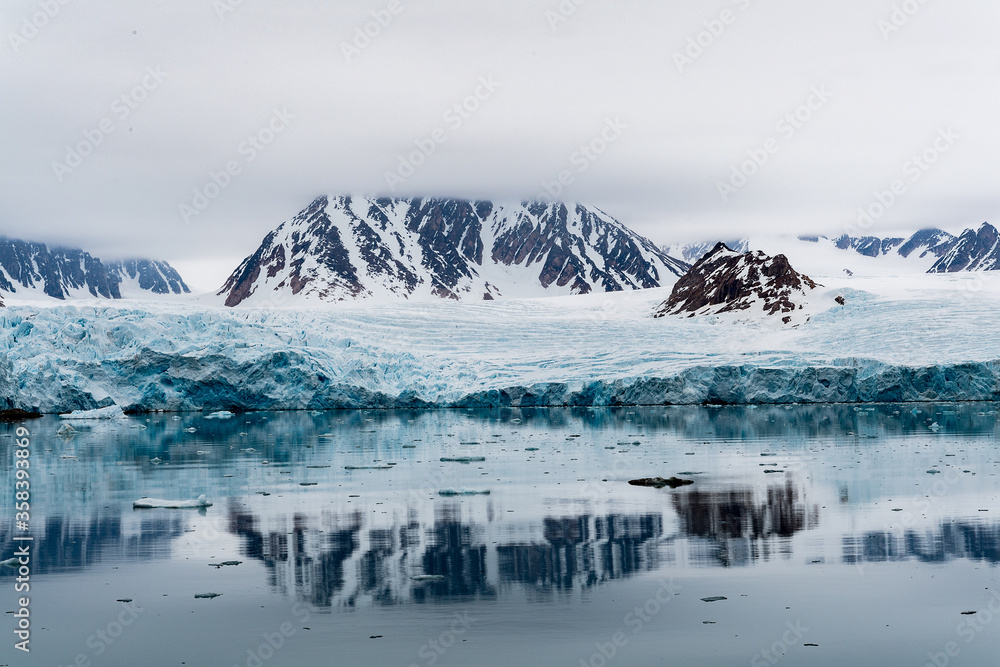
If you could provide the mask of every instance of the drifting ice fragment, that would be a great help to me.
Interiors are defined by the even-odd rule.
[[[59,414],[60,419],[88,420],[103,419],[122,419],[127,418],[120,406],[116,405],[112,405],[107,407],[91,410],[76,410],[66,414]]]
[[[440,460],[442,462],[456,462],[460,463],[481,462],[485,462],[485,457],[478,456],[472,456],[468,457],[441,457]]]
[[[235,413],[225,410],[214,412],[206,416],[205,419],[228,419],[233,417]]]
[[[144,498],[134,501],[133,508],[172,508],[176,509],[185,508],[200,508],[212,506],[211,502],[207,501],[206,495],[202,494],[196,500],[167,500],[151,498]]]
[[[490,490],[482,490],[460,489],[456,490],[452,489],[444,489],[437,492],[442,496],[452,496],[475,495],[490,495]]]

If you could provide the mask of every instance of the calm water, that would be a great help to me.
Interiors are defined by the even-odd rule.
[[[1000,654],[1000,515],[997,405],[913,405],[399,412],[257,413],[220,420],[199,415],[134,417],[119,424],[78,424],[76,435],[58,436],[59,419],[30,421],[32,485],[31,655],[14,650],[13,616],[5,616],[0,665],[191,665],[195,666],[360,665],[996,665]],[[186,500],[201,493],[215,504],[205,510],[131,509],[140,496]],[[4,498],[14,498],[14,425],[0,425]],[[626,480],[658,475],[696,480],[678,490],[632,487]],[[14,509],[6,501],[0,523],[4,559],[13,554]],[[3,610],[16,610],[15,569],[0,569]],[[446,489],[490,494],[442,496]]]

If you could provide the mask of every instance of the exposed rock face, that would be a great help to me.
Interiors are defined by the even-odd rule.
[[[119,283],[127,279],[134,281],[140,290],[146,291],[156,294],[173,294],[190,293],[190,290],[176,270],[166,262],[147,259],[129,259],[107,264],[110,274],[119,277]]]
[[[8,294],[17,292],[17,286],[41,289],[45,295],[58,299],[65,299],[70,290],[86,290],[94,297],[120,298],[118,283],[101,261],[81,249],[48,248],[45,244],[2,238],[0,242],[0,290]]]
[[[927,228],[914,233],[909,239],[898,248],[897,253],[906,258],[919,251],[918,257],[923,257],[930,254],[936,257],[940,257],[947,253],[957,239],[952,235],[937,228]]]
[[[865,256],[874,257],[887,254],[892,250],[904,243],[905,239],[897,237],[881,239],[873,236],[857,237],[852,237],[844,235],[835,240],[835,246],[840,249],[853,249],[860,254]]]
[[[580,205],[528,203],[510,205],[451,199],[371,199],[324,196],[266,236],[255,253],[243,261],[219,291],[228,306],[238,305],[252,296],[262,299],[284,298],[301,294],[332,301],[380,296],[488,300],[503,296],[540,296],[548,293],[577,294],[647,288],[671,284],[689,265],[662,253],[655,245],[595,208]]]
[[[932,267],[929,272],[938,273],[964,271],[990,271],[1000,269],[1000,235],[995,227],[987,223],[983,224],[976,232],[970,229],[965,230]]]
[[[62,248],[50,248],[42,243],[22,241],[3,237],[0,241],[0,291],[9,296],[16,295],[22,290],[38,290],[50,297],[62,300],[71,295],[89,294],[94,297],[122,298],[121,285],[126,279],[134,278],[138,280],[140,289],[162,294],[188,292],[188,288],[174,269],[168,263],[142,259],[106,264],[82,249]]]
[[[755,310],[766,315],[779,315],[787,323],[791,319],[785,315],[800,309],[809,291],[816,288],[817,284],[807,276],[800,274],[793,269],[784,255],[768,256],[762,252],[737,253],[720,242],[690,269],[675,285],[669,298],[656,309],[654,317],[679,314],[717,314],[726,312]]]
[[[661,250],[667,254],[681,259],[692,264],[700,259],[707,253],[711,251],[719,241],[714,240],[707,242],[680,244],[661,246]],[[733,251],[746,252],[749,248],[749,239],[737,239],[725,240],[720,241]]]

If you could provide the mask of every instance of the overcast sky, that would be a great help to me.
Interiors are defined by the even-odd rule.
[[[0,12],[4,40],[0,48],[0,162],[0,234],[83,247],[100,257],[149,256],[171,260],[197,287],[216,287],[267,232],[322,194],[444,195],[496,199],[534,199],[564,173],[562,199],[595,204],[658,243],[770,232],[839,234],[857,224],[859,207],[874,212],[868,232],[880,236],[931,225],[957,230],[1000,219],[997,160],[1000,152],[1000,4],[989,0],[843,0],[823,3],[798,0],[532,0],[358,0],[280,2],[260,0],[3,0]],[[425,146],[411,175],[399,163],[419,148]]]

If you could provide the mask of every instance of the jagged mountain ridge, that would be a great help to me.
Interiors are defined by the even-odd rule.
[[[690,265],[663,253],[651,241],[635,233],[599,209],[581,205],[528,202],[511,204],[453,199],[401,199],[322,196],[266,236],[256,251],[242,262],[219,291],[228,306],[303,295],[329,301],[387,296],[407,298],[492,299],[501,297],[617,291],[671,285]]]
[[[968,228],[956,239],[949,246],[946,251],[940,255],[938,260],[931,268],[929,272],[986,271],[1000,270],[1000,235],[995,227],[985,222],[976,232]]]
[[[165,262],[146,259],[136,259],[107,263],[79,248],[49,247],[43,243],[0,237],[0,293],[13,296],[37,292],[49,297],[61,300],[74,296],[88,296],[115,299],[122,298],[122,288],[126,286],[126,291],[160,294],[172,294],[189,293],[189,289],[175,269]]]
[[[937,228],[922,228],[908,237],[853,236],[845,234],[838,237],[814,236],[798,236],[797,241],[805,243],[825,245],[843,251],[851,250],[865,257],[875,258],[893,256],[914,261],[919,270],[929,273],[940,273],[964,271],[985,271],[1000,270],[1000,232],[988,223],[983,223],[978,230],[966,229],[959,237]],[[699,257],[698,253],[712,246],[711,242],[661,247],[665,251],[680,255],[689,261],[696,261]],[[771,237],[758,239],[741,239],[734,241],[723,241],[729,248],[744,251],[759,242],[766,246]],[[786,245],[790,252],[794,249]]]
[[[937,259],[927,273],[945,273],[963,271],[990,271],[1000,269],[1000,234],[994,226],[984,221],[978,230],[966,229],[958,237],[937,228],[927,228],[919,230],[907,238],[852,237],[845,235],[834,240],[835,247],[842,249],[852,249],[863,255],[876,257],[894,252],[905,258],[914,257],[923,258],[930,255]],[[818,241],[819,237],[800,237],[801,240]]]
[[[666,254],[680,258],[689,263],[693,264],[714,248],[719,242],[723,243],[732,250],[739,252],[747,252],[750,248],[748,239],[723,239],[714,241],[698,242],[683,244],[664,245],[659,248]]]
[[[736,252],[720,242],[697,262],[675,285],[669,297],[657,307],[653,317],[663,317],[667,315],[685,315],[689,316],[758,310],[765,315],[779,315],[786,324],[792,321],[792,313],[802,309],[810,291],[818,286],[812,279],[794,270],[784,255],[769,256],[760,251]]]

